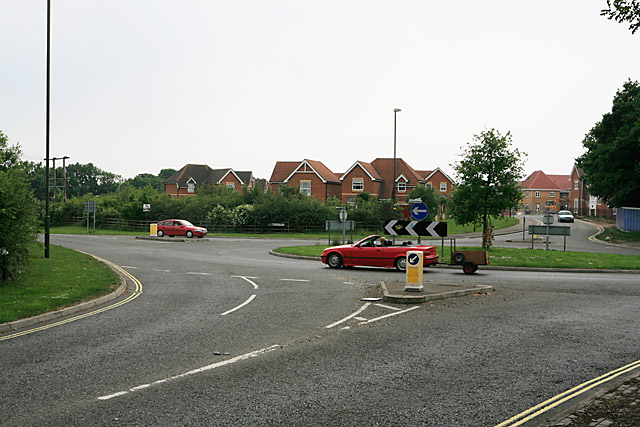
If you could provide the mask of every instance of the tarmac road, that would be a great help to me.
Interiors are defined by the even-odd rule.
[[[638,274],[577,274],[480,270],[475,276],[465,276],[460,270],[426,269],[425,280],[445,284],[471,283],[494,285],[495,294],[471,296],[411,307],[390,304],[368,305],[358,298],[375,295],[376,283],[399,279],[403,275],[389,270],[363,268],[332,270],[317,261],[302,261],[268,256],[269,248],[300,242],[239,239],[215,239],[182,243],[161,243],[122,237],[52,236],[52,243],[84,250],[122,266],[142,283],[142,294],[133,301],[108,311],[40,332],[0,341],[1,425],[404,425],[463,426],[494,425],[574,386],[638,359],[637,329],[640,325]]]

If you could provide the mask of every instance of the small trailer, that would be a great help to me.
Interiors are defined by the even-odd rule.
[[[456,250],[455,240],[452,240],[451,249],[451,265],[461,265],[464,273],[467,274],[472,274],[476,272],[479,265],[486,265],[490,264],[488,252],[483,250],[461,251]]]

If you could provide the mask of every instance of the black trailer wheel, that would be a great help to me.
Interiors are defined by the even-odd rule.
[[[462,267],[464,273],[469,275],[475,273],[476,269],[477,271],[477,267],[474,263],[470,262],[465,262]]]

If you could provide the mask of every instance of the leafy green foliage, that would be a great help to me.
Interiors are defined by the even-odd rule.
[[[610,20],[612,19],[619,23],[626,22],[630,24],[629,28],[633,35],[640,27],[640,1],[636,0],[607,0],[607,4],[608,8],[601,10],[601,15],[606,17]]]
[[[28,252],[28,244],[36,240],[38,205],[28,184],[28,175],[24,163],[20,161],[21,152],[18,145],[10,146],[6,135],[0,130],[0,282],[5,282],[10,279],[15,278],[27,262]]]
[[[473,141],[468,144],[461,160],[453,165],[459,181],[456,185],[456,191],[452,193],[451,206],[451,211],[457,222],[463,224],[471,223],[483,226],[483,247],[491,247],[493,239],[490,217],[500,215],[504,212],[517,207],[522,198],[522,192],[518,182],[523,176],[523,162],[522,157],[527,155],[511,148],[512,142],[510,132],[503,136],[494,128],[473,136]]]
[[[426,219],[428,221],[434,221],[436,216],[441,212],[441,206],[445,203],[446,199],[440,194],[436,193],[435,189],[431,187],[417,187],[409,193],[409,199],[414,199],[418,198],[422,199],[422,202],[426,204],[428,208],[428,215]]]
[[[624,85],[622,90],[618,90],[614,98],[612,111],[603,115],[603,119],[591,129],[583,141],[583,145],[587,151],[577,159],[577,163],[585,172],[584,180],[591,194],[600,198],[613,207],[627,206],[640,207],[640,83],[629,80]]]

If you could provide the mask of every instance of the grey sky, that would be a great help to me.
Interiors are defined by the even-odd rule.
[[[157,174],[161,168],[179,168],[188,163],[205,163],[212,167],[252,170],[257,177],[269,178],[276,160],[320,160],[335,172],[344,172],[354,161],[393,156],[393,109],[398,107],[397,153],[417,169],[441,168],[450,174],[463,145],[483,130],[494,127],[503,133],[511,130],[515,146],[528,153],[526,173],[542,168],[546,173],[569,174],[575,157],[581,154],[584,134],[610,109],[613,96],[628,78],[640,81],[640,35],[632,35],[628,28],[598,15],[606,0],[527,1],[503,0],[440,2],[421,0],[226,1],[184,0],[52,0],[51,67],[51,156],[71,156],[70,162],[89,163],[127,178],[145,172]],[[0,127],[13,143],[20,143],[26,159],[36,161],[45,157],[46,0],[0,0]]]

